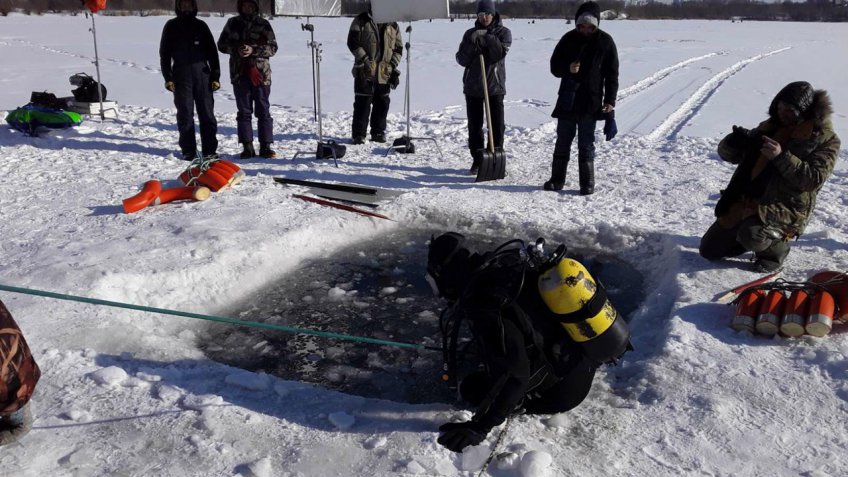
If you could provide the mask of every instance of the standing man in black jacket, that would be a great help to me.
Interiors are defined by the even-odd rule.
[[[512,43],[511,31],[502,24],[500,15],[496,12],[493,0],[479,0],[477,7],[478,15],[474,27],[465,32],[456,55],[456,62],[465,69],[463,76],[463,91],[466,100],[468,123],[468,144],[472,158],[471,174],[476,174],[481,160],[480,152],[484,147],[483,123],[485,119],[484,106],[484,95],[479,57],[483,55],[486,66],[486,74],[495,149],[503,147],[505,129],[503,100],[506,93],[505,83],[506,79],[505,58]]]
[[[558,118],[557,137],[553,157],[551,178],[543,185],[545,190],[560,191],[563,187],[573,139],[577,134],[580,195],[591,195],[594,191],[594,135],[597,118],[601,117],[606,120],[604,131],[607,140],[611,140],[616,134],[614,110],[618,88],[619,60],[615,43],[610,35],[598,28],[600,20],[600,7],[595,1],[587,1],[579,7],[575,16],[575,29],[565,34],[556,46],[550,61],[552,74],[561,80],[556,107],[552,116]]]
[[[220,89],[220,64],[213,36],[205,22],[196,18],[197,5],[195,0],[175,0],[176,17],[166,22],[162,34],[159,51],[161,67],[166,89],[174,94],[174,102],[177,109],[177,123],[179,134],[179,143],[183,160],[193,160],[197,154],[194,119],[194,110],[196,106],[199,121],[203,157],[216,156],[217,146],[217,123],[214,113],[214,104],[213,91]]]

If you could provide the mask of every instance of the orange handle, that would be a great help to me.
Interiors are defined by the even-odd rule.
[[[189,200],[202,201],[208,199],[211,193],[207,187],[199,186],[185,186],[162,190],[155,202],[156,205],[168,203],[181,200]]]
[[[134,196],[123,200],[123,209],[126,214],[137,212],[154,202],[161,192],[161,185],[159,181],[155,180],[150,180],[145,183],[141,191]]]

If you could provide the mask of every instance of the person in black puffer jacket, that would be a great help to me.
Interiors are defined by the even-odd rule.
[[[484,95],[479,57],[483,55],[486,66],[486,73],[494,142],[494,148],[503,147],[505,129],[503,100],[506,93],[505,83],[506,79],[505,58],[512,44],[511,30],[504,26],[492,0],[479,0],[477,8],[478,15],[474,27],[465,32],[456,55],[456,62],[465,68],[463,76],[463,91],[466,101],[468,120],[468,144],[472,160],[471,174],[476,174],[481,159],[480,152],[484,147],[483,123],[485,119],[484,112]]]
[[[177,109],[177,123],[179,134],[179,144],[184,160],[193,160],[197,153],[194,119],[194,110],[196,106],[199,121],[203,157],[215,156],[218,144],[217,137],[217,121],[214,114],[214,103],[213,92],[220,88],[220,64],[213,36],[205,22],[196,18],[197,5],[195,0],[175,0],[176,18],[169,20],[164,26],[159,49],[161,69],[165,82],[165,87],[174,94],[174,102]]]
[[[551,71],[554,76],[561,79],[557,103],[552,116],[558,118],[557,139],[554,150],[551,177],[544,185],[545,190],[560,191],[563,187],[573,139],[577,134],[580,195],[588,195],[594,193],[594,134],[597,117],[602,116],[606,121],[604,132],[608,141],[615,136],[614,108],[618,89],[619,62],[616,45],[611,36],[598,28],[600,20],[600,6],[591,0],[579,7],[575,16],[575,29],[565,34],[556,46],[550,61]]]

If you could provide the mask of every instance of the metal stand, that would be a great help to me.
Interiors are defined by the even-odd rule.
[[[96,68],[97,80],[98,84],[97,89],[100,107],[100,115],[101,121],[105,120],[105,113],[103,105],[103,101],[101,85],[102,85],[100,74],[99,65],[99,59],[97,42],[95,20],[95,14],[91,12],[92,27],[90,31],[92,32],[94,40],[95,55],[95,59],[94,63]]]
[[[312,70],[313,102],[313,120],[318,122],[317,103],[317,90],[315,78],[316,78],[315,59],[315,49],[311,47],[312,61]],[[310,31],[310,41],[308,45],[311,46],[314,42],[314,26],[309,21],[309,17],[307,17],[307,24],[301,24],[302,31]]]
[[[307,45],[312,51],[313,83],[314,116],[318,123],[318,141],[316,150],[314,153],[310,151],[297,151],[292,158],[293,161],[299,156],[313,156],[317,159],[324,159],[332,157],[336,167],[338,167],[337,159],[344,156],[345,150],[344,146],[339,144],[334,141],[323,141],[323,132],[321,102],[320,67],[322,48],[322,44],[314,42],[314,26],[308,23],[302,26],[302,30],[310,32],[310,40]]]
[[[411,45],[412,27],[411,21],[405,30],[407,34],[407,42],[405,43],[406,55],[406,77],[404,103],[404,112],[406,116],[406,135],[394,141],[393,145],[387,149],[384,158],[393,152],[406,154],[416,152],[412,140],[423,140],[432,141],[436,146],[440,156],[443,160],[443,155],[438,143],[435,138],[429,137],[412,137],[410,130],[410,121],[411,109],[410,90],[411,83],[410,79],[411,75]]]

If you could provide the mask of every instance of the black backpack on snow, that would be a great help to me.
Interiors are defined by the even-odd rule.
[[[107,98],[107,90],[105,86],[99,83],[86,73],[78,73],[68,78],[71,84],[77,86],[77,88],[71,91],[76,102],[98,102],[102,99],[104,102]],[[102,98],[98,94],[97,86],[99,86]]]

